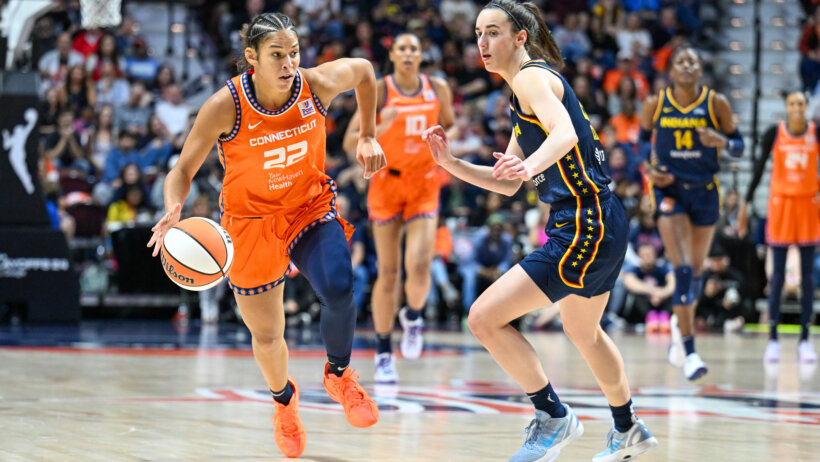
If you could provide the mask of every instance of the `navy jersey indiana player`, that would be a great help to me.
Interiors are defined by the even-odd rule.
[[[716,176],[719,170],[719,157],[724,149],[737,158],[743,153],[743,139],[733,123],[731,109],[726,97],[698,83],[702,70],[699,55],[691,47],[680,47],[671,57],[670,75],[673,85],[648,98],[644,103],[641,118],[641,140],[650,159],[644,163],[645,172],[652,183],[652,196],[658,215],[658,227],[665,246],[665,254],[675,268],[674,318],[669,356],[670,363],[682,369],[688,380],[696,380],[706,374],[708,368],[695,351],[694,342],[694,320],[696,303],[700,293],[702,265],[711,246],[715,224],[719,217],[720,190]],[[654,132],[654,145],[649,144]]]
[[[437,163],[462,180],[509,196],[515,193],[524,181],[534,181],[541,199],[552,204],[546,232],[551,237],[545,246],[530,254],[491,285],[470,308],[468,323],[473,333],[505,371],[522,387],[532,401],[536,411],[523,446],[510,460],[519,462],[554,459],[562,447],[579,437],[584,429],[574,412],[556,395],[531,344],[508,323],[528,312],[559,301],[564,330],[588,363],[611,407],[615,427],[609,432],[606,449],[594,457],[595,461],[620,460],[640,454],[658,443],[634,411],[620,352],[598,324],[623,261],[627,239],[627,222],[622,205],[608,191],[603,149],[572,89],[558,72],[564,64],[560,52],[536,5],[508,0],[500,0],[487,4],[478,16],[475,30],[478,46],[487,71],[499,74],[512,88],[511,111],[513,135],[505,153],[493,153],[498,160],[493,167],[477,166],[452,156],[444,130],[439,126],[428,129],[423,134]]]

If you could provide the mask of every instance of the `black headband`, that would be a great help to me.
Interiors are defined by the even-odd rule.
[[[516,25],[519,29],[520,30],[525,30],[517,19],[513,16],[511,12],[503,6],[497,3],[491,3],[487,4],[487,8],[488,7],[492,6],[500,9],[506,13]]]

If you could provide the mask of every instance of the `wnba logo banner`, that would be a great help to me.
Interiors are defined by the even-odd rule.
[[[2,140],[0,147],[0,195],[3,211],[0,215],[0,225],[48,226],[50,224],[40,186],[37,164],[38,158],[37,146],[39,137],[37,104],[36,96],[3,94],[0,97],[0,105],[3,109],[0,113],[0,136]]]

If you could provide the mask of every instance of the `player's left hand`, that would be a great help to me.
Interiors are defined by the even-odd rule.
[[[707,147],[713,147],[722,148],[726,146],[727,142],[727,137],[711,128],[701,127],[697,127],[696,130],[700,138],[702,144]]]
[[[376,139],[373,137],[360,137],[357,146],[357,160],[365,169],[364,178],[369,179],[377,172],[386,166],[386,159],[383,151]]]
[[[532,179],[533,173],[529,167],[520,157],[510,154],[495,152],[492,154],[498,160],[493,168],[493,177],[498,180],[511,180],[516,179],[527,180]]]

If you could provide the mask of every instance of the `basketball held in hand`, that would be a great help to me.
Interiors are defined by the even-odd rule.
[[[232,241],[228,233],[217,223],[209,219],[201,217],[193,217],[181,221],[169,230],[163,241],[160,257],[164,271],[173,282],[183,288],[194,291],[202,291],[213,287],[220,283],[227,275],[233,260],[234,251]]]

